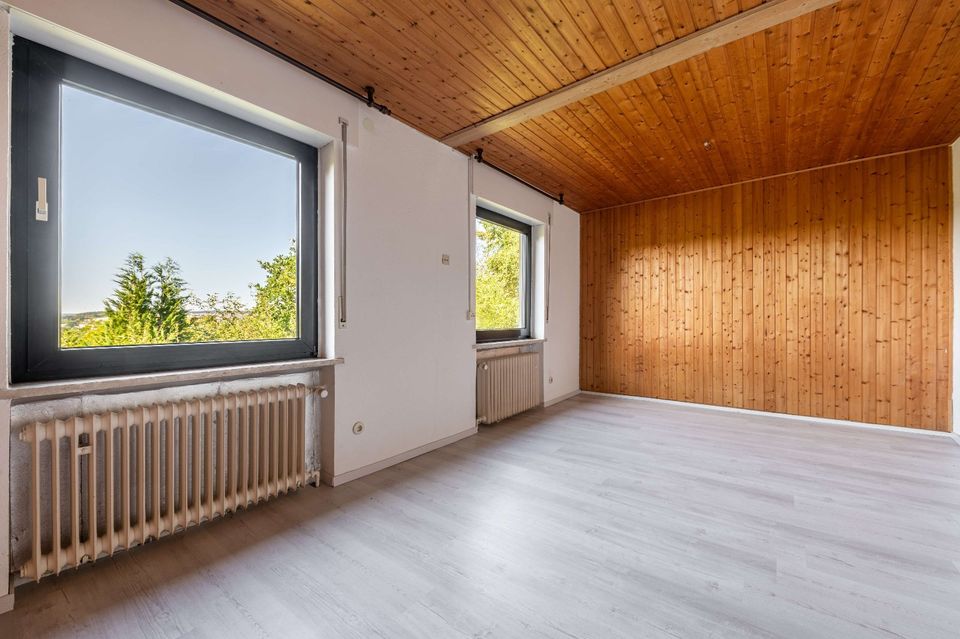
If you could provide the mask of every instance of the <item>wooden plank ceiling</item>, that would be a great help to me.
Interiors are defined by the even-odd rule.
[[[463,146],[465,153],[482,146],[485,159],[552,193],[563,192],[570,206],[585,211],[864,157],[948,143],[960,137],[960,0],[842,0],[835,4]],[[190,5],[360,93],[368,84],[396,117],[437,139],[760,4],[757,0],[229,0],[185,0]]]

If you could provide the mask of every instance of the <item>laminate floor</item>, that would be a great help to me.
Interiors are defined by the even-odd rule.
[[[16,611],[0,617],[0,637],[439,637],[597,637],[947,638],[960,636],[960,446],[948,438],[835,426],[631,400],[584,395],[482,430],[479,435],[338,488],[307,488],[297,494],[17,591]]]

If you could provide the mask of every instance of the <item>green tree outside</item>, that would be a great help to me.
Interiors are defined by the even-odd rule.
[[[152,326],[156,323],[152,301],[152,271],[145,267],[142,254],[132,253],[127,259],[115,279],[116,286],[113,296],[104,301],[104,311],[106,315],[106,334],[112,336],[116,344],[129,344],[148,343],[152,338]]]
[[[182,278],[179,266],[171,257],[147,268],[141,253],[130,254],[116,275],[114,292],[104,303],[103,314],[79,321],[64,319],[61,326],[60,342],[63,348],[222,341],[237,341],[292,338],[297,336],[297,274],[296,247],[292,242],[289,251],[270,260],[258,261],[265,274],[264,281],[250,285],[255,297],[253,308],[246,308],[239,297],[231,293],[222,296],[210,295],[202,299],[190,292],[187,282]]]
[[[295,243],[291,243],[289,250],[269,260],[258,261],[265,275],[261,282],[250,284],[255,299],[252,307],[247,307],[237,295],[230,293],[223,295],[212,294],[202,298],[191,292],[176,261],[169,258],[148,267],[141,253],[131,253],[117,272],[114,291],[104,303],[103,312],[82,318],[63,317],[60,339],[62,348],[227,341],[240,341],[295,338],[297,334],[297,260]],[[476,288],[478,330],[520,327],[522,320],[521,284],[522,270],[522,235],[481,219],[477,221]]]
[[[520,328],[522,320],[521,282],[522,268],[522,234],[482,219],[477,219],[476,266],[476,325],[478,330]]]

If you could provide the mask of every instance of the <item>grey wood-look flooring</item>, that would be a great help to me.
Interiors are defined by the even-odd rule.
[[[453,637],[630,637],[831,637],[960,637],[960,447],[950,439],[826,425],[629,400],[582,396],[483,430],[477,436],[336,489],[314,488],[60,577],[18,589],[15,612],[0,617],[0,637]]]

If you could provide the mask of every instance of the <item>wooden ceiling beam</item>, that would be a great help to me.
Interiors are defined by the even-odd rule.
[[[641,54],[603,71],[591,75],[542,96],[521,104],[443,137],[441,141],[453,147],[457,147],[554,111],[567,105],[606,91],[673,65],[695,57],[711,50],[836,3],[839,0],[769,0],[763,4]]]

